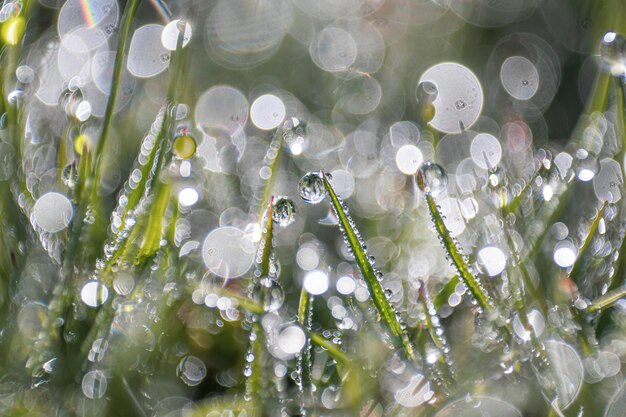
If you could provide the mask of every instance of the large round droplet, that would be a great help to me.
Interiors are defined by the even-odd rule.
[[[435,197],[441,194],[446,189],[448,180],[445,170],[439,165],[428,160],[421,165],[417,173],[417,180],[420,190],[429,195]]]
[[[325,198],[326,192],[321,172],[309,172],[302,177],[298,184],[298,193],[305,202],[313,204],[319,203]]]
[[[284,303],[285,297],[282,287],[279,282],[274,279],[266,278],[262,280],[262,284],[264,288],[265,296],[263,302],[263,307],[266,312],[274,312],[280,309]]]
[[[611,72],[612,75],[617,76],[623,75],[626,71],[626,39],[623,35],[610,30],[602,36],[600,47],[600,54],[604,67]]]
[[[189,159],[195,154],[196,150],[196,142],[193,137],[192,137],[187,134],[183,134],[176,137],[173,142],[172,147],[172,151],[177,158],[185,159]]]
[[[295,204],[292,200],[283,197],[279,197],[273,204],[272,220],[281,227],[285,227],[291,224],[295,221],[297,213],[297,208]]]

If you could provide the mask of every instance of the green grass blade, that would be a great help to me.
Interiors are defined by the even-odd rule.
[[[310,336],[306,336],[307,338],[302,352],[297,357],[297,366],[300,370],[299,375],[299,381],[298,385],[303,397],[303,401],[302,408],[305,409],[309,398],[311,396],[312,376],[311,363],[312,357]],[[308,331],[311,331],[313,312],[313,297],[303,287],[300,296],[298,311],[298,324]]]
[[[594,312],[602,310],[607,308],[613,305],[614,303],[623,298],[626,297],[626,286],[608,292],[602,296],[593,301],[587,309],[590,312]]]
[[[402,348],[408,358],[412,360],[415,358],[413,348],[403,327],[396,312],[389,301],[373,267],[356,233],[352,222],[345,210],[342,203],[324,174],[323,179],[324,185],[331,199],[332,205],[339,220],[340,225],[343,232],[353,253],[358,266],[368,287],[373,302],[381,318],[393,335],[400,339]]]
[[[478,279],[472,272],[470,267],[447,229],[434,199],[431,195],[426,195],[426,201],[432,217],[435,228],[446,251],[451,261],[457,270],[461,278],[481,308],[487,312],[494,310],[495,306],[493,300]]]

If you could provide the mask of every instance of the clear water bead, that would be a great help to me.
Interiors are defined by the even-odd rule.
[[[608,70],[615,76],[620,76],[626,74],[626,39],[623,35],[610,30],[602,36],[599,50],[603,65]]]
[[[448,181],[446,172],[441,166],[431,161],[427,161],[421,165],[417,173],[417,180],[420,190],[429,195],[435,197],[441,194],[446,189]]]
[[[283,197],[278,197],[273,204],[272,220],[277,224],[282,227],[288,226],[294,222],[296,218],[297,212],[297,208],[294,202],[290,199]]]
[[[279,282],[274,279],[265,278],[260,282],[266,291],[263,303],[264,310],[267,312],[274,312],[280,309],[284,303],[285,297],[282,287]]]
[[[305,202],[312,204],[317,204],[324,200],[326,194],[322,174],[321,172],[309,172],[302,177],[298,184],[298,193]]]

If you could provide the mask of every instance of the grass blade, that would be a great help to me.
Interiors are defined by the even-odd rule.
[[[322,176],[325,188],[329,195],[336,215],[339,220],[340,227],[346,238],[365,281],[367,285],[374,304],[381,318],[393,335],[400,339],[402,348],[407,357],[412,360],[415,359],[414,351],[406,332],[401,323],[395,310],[385,294],[385,291],[378,278],[379,272],[375,271],[356,232],[351,219],[344,209],[342,202],[335,192],[330,183],[325,175]]]
[[[427,194],[425,197],[437,232],[444,247],[451,261],[457,270],[461,278],[470,291],[472,295],[482,309],[486,312],[494,310],[495,306],[494,302],[481,283],[478,279],[472,272],[470,267],[454,241],[446,227],[433,196]]]

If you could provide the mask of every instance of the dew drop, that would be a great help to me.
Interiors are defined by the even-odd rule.
[[[319,172],[309,172],[302,177],[298,184],[298,193],[305,202],[312,204],[320,203],[325,197],[326,193],[323,181],[322,174]]]
[[[446,189],[448,180],[445,170],[439,165],[428,160],[421,165],[417,173],[417,180],[420,190],[429,195],[435,197],[441,194]]]
[[[181,159],[189,159],[195,154],[196,150],[196,143],[195,139],[191,136],[187,134],[183,134],[176,137],[173,142],[172,146],[172,150],[175,156]]]
[[[277,224],[282,227],[288,226],[294,222],[296,218],[297,212],[297,208],[294,202],[290,199],[283,197],[279,197],[273,204],[272,220]]]
[[[626,39],[623,35],[610,30],[602,36],[600,44],[600,54],[604,67],[610,71],[612,75],[617,76],[623,75],[626,71],[625,61],[626,55]]]

